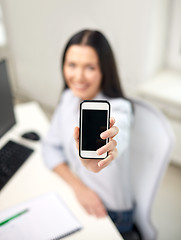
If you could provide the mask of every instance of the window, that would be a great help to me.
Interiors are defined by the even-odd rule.
[[[168,47],[167,64],[169,68],[171,68],[176,69],[181,71],[181,1],[179,0],[171,0],[171,15],[170,28],[168,32]]]
[[[6,43],[6,37],[5,30],[3,22],[3,18],[2,9],[0,5],[0,47],[3,47]]]

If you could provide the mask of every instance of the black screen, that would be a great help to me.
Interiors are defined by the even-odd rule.
[[[8,131],[15,123],[15,119],[13,107],[11,91],[8,79],[8,76],[6,67],[6,63],[5,61],[1,61],[0,64],[0,137]]]
[[[108,111],[106,110],[85,110],[84,108],[82,119],[83,119],[82,124],[82,150],[95,151],[99,148],[106,144],[106,140],[104,140],[100,138],[100,134],[107,129],[107,117]]]

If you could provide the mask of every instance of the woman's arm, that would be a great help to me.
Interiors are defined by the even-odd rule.
[[[71,171],[66,163],[61,163],[53,169],[54,171],[55,172],[67,182],[72,188],[78,200],[87,212],[88,213],[97,217],[103,217],[107,215],[105,208],[102,202],[99,197],[94,191],[89,188]]]

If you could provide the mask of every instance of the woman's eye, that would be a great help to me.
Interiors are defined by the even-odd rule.
[[[69,63],[68,66],[72,68],[74,68],[76,65],[73,63]]]
[[[95,68],[94,66],[89,65],[88,64],[87,69],[92,70],[96,69]]]

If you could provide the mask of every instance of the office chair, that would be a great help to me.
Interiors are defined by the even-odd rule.
[[[132,99],[134,107],[134,121],[132,130],[131,135],[130,155],[131,159],[131,176],[133,191],[133,197],[135,204],[134,219],[135,223],[139,229],[144,240],[153,240],[157,239],[157,230],[153,225],[151,221],[151,215],[152,211],[153,201],[155,197],[157,189],[163,176],[165,170],[169,162],[174,143],[174,136],[171,127],[163,114],[158,110],[150,104],[142,100],[138,100]]]

